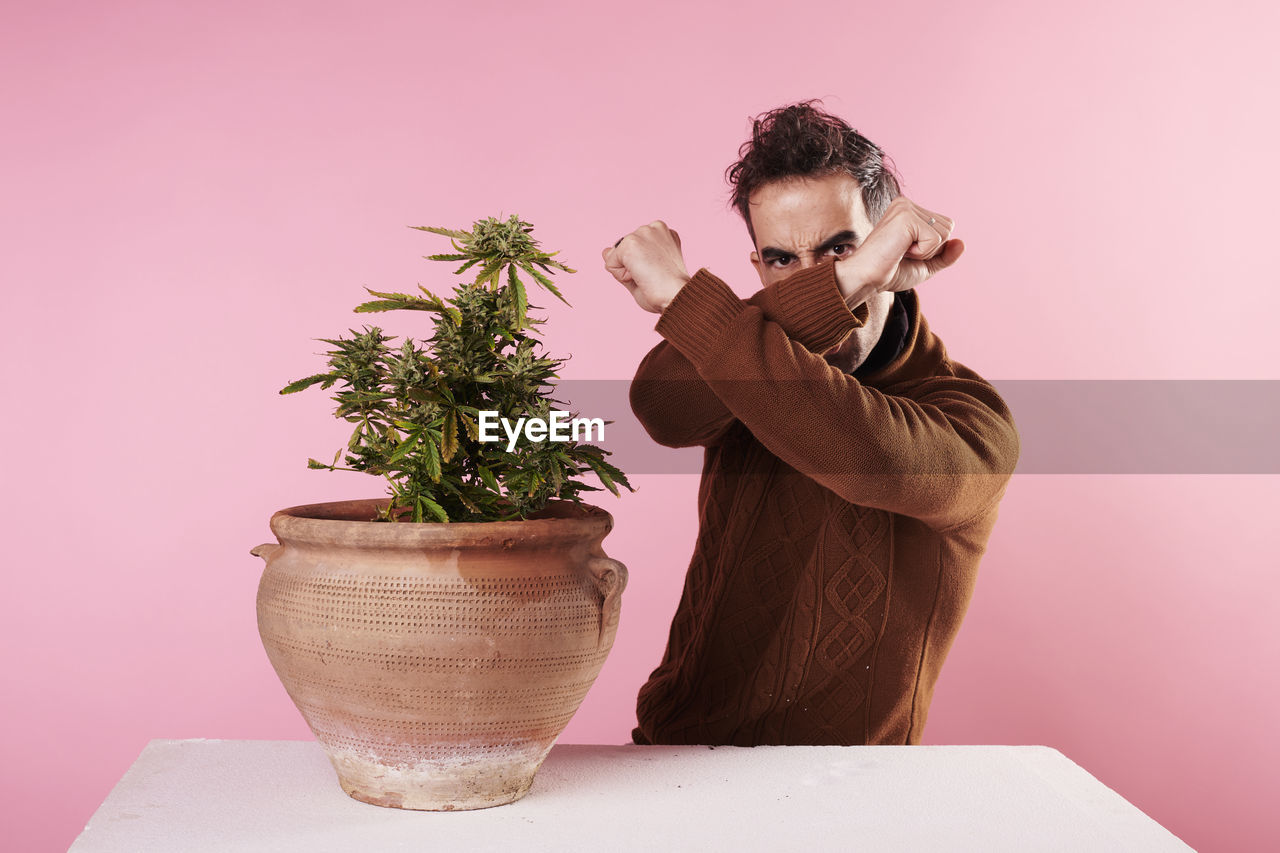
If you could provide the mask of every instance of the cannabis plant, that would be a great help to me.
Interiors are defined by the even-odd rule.
[[[481,412],[495,412],[513,422],[520,417],[551,420],[553,381],[563,360],[545,356],[534,327],[545,321],[529,317],[526,281],[531,280],[568,304],[550,278],[554,271],[575,272],[538,247],[530,225],[513,216],[504,221],[491,217],[474,223],[470,231],[421,226],[410,227],[451,238],[454,252],[427,256],[431,261],[462,262],[454,274],[475,276],[455,286],[453,298],[440,298],[419,284],[420,295],[366,290],[375,298],[354,308],[359,314],[399,310],[423,311],[434,315],[434,335],[423,344],[407,337],[398,347],[377,326],[350,331],[350,337],[327,339],[329,371],[292,382],[279,393],[291,394],[317,384],[326,389],[338,385],[336,416],[355,425],[345,450],[339,449],[330,464],[308,459],[309,468],[365,472],[386,478],[392,499],[379,518],[388,521],[487,521],[526,518],[554,497],[581,503],[580,492],[599,490],[577,479],[590,471],[616,496],[620,485],[632,489],[624,474],[604,459],[609,451],[576,441],[481,441]]]

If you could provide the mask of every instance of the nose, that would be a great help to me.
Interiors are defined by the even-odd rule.
[[[833,259],[824,253],[820,255],[812,252],[803,252],[796,256],[800,269],[807,269],[830,261]]]

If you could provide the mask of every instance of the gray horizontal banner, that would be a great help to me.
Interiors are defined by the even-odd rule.
[[[1020,436],[1021,452],[1014,471],[1027,474],[1280,474],[1280,380],[991,380],[1012,413]],[[608,419],[604,441],[592,441],[612,453],[610,461],[628,474],[697,474],[702,469],[702,448],[671,449],[654,442],[629,406],[629,380],[561,380],[552,394],[574,417]],[[780,407],[806,390],[797,383],[733,383],[732,394],[739,399],[759,399]],[[675,381],[665,383],[674,402],[710,392],[701,382]],[[943,462],[931,464],[937,471],[917,465],[859,472],[885,474],[955,474]],[[831,473],[852,473],[848,454],[831,453]],[[807,430],[799,420],[793,425],[798,435]],[[672,418],[683,414],[678,404],[671,409]],[[847,440],[854,444],[861,439],[851,431]]]

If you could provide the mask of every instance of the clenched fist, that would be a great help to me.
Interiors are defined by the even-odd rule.
[[[949,218],[921,207],[902,195],[891,202],[883,216],[855,251],[837,261],[836,268],[837,279],[843,293],[852,298],[851,305],[876,292],[893,292],[914,288],[942,269],[950,266],[964,253],[963,241],[950,239],[955,223]]]
[[[661,314],[679,291],[690,279],[684,262],[678,233],[661,221],[655,221],[626,235],[613,246],[605,248],[602,253],[606,269],[627,288],[641,308],[649,312]]]

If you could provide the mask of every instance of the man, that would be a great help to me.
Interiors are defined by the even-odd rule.
[[[665,338],[643,359],[631,388],[632,408],[653,439],[665,446],[705,446],[698,502],[700,531],[664,657],[638,695],[636,743],[687,744],[916,744],[921,738],[934,685],[970,599],[978,566],[1020,449],[1008,408],[988,382],[950,357],[923,317],[914,288],[962,256],[952,220],[903,198],[880,150],[841,120],[806,102],[760,116],[728,177],[755,248],[750,257],[764,287],[745,302],[706,269],[687,274],[678,235],[660,221],[643,226],[603,251],[605,265],[644,309],[661,315],[655,328]]]

